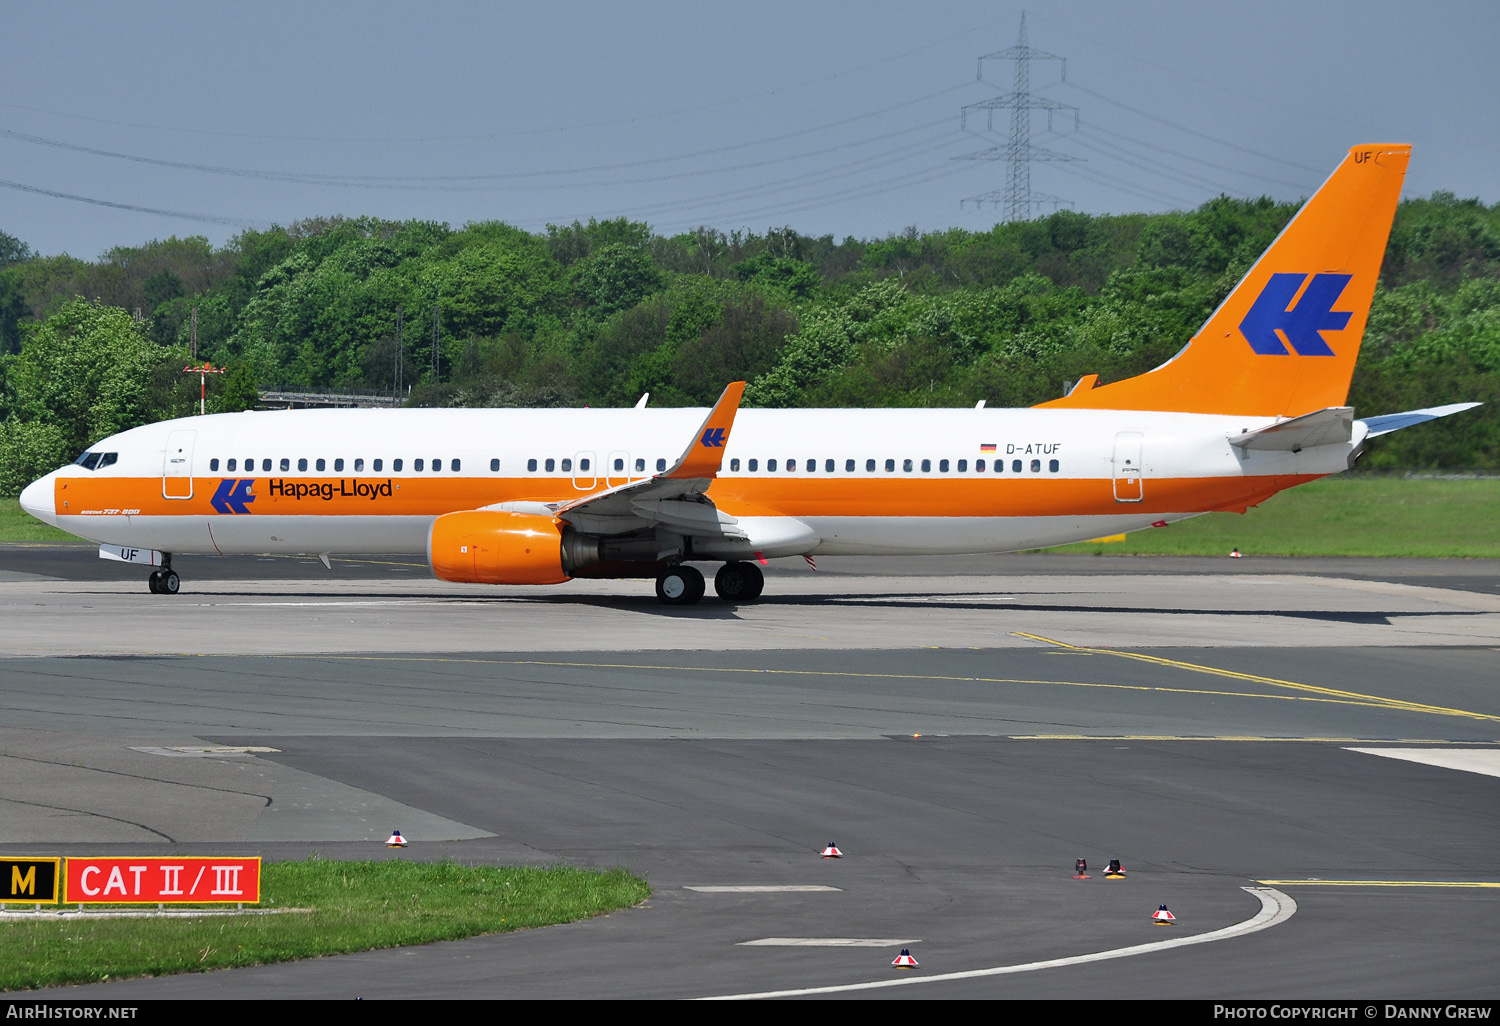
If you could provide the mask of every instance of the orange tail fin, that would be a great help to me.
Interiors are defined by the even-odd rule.
[[[1045,407],[1168,411],[1290,417],[1345,403],[1409,157],[1409,144],[1373,144],[1355,147],[1186,346],[1173,359],[1146,374],[1093,389],[1076,388],[1068,396],[1041,405]]]

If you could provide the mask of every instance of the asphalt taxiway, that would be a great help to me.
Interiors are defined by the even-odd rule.
[[[793,992],[855,997],[1496,997],[1500,990],[1487,950],[1500,892],[1492,857],[1500,847],[1500,567],[1489,561],[1160,560],[1043,556],[775,564],[757,605],[662,608],[642,582],[593,582],[535,591],[441,585],[408,559],[335,562],[332,572],[309,560],[181,560],[182,594],[150,596],[135,568],[100,563],[82,546],[0,547],[0,818],[4,853],[212,853],[628,865],[655,888],[645,906],[566,927],[260,968],[67,989],[75,997],[706,997]],[[396,826],[414,843],[394,856],[378,843]],[[1127,879],[1107,882],[1097,872],[1110,857],[1125,863]],[[914,971],[889,967],[901,946],[922,962]],[[1155,927],[1148,917],[1166,902],[1179,920]],[[1088,858],[1092,879],[1071,879],[1076,857]],[[834,840],[845,858],[817,857]]]

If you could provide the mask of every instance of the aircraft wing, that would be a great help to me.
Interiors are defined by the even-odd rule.
[[[625,534],[657,525],[698,535],[716,535],[729,538],[746,538],[735,519],[719,511],[705,494],[721,467],[724,450],[747,382],[729,383],[677,461],[665,472],[566,502],[550,503],[502,503],[495,507],[519,512],[542,512],[569,522],[581,531],[604,535]]]

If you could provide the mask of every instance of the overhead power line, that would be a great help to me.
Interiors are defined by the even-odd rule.
[[[0,179],[0,187],[40,195],[109,208],[153,214],[204,223],[247,229],[263,229],[269,227],[269,222],[230,216],[185,212],[117,202],[78,195]]]

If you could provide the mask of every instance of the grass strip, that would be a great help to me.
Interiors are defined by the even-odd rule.
[[[1244,514],[1212,513],[1160,528],[1137,531],[1118,542],[1086,542],[1046,551],[1113,555],[1226,555],[1236,547],[1246,556],[1500,558],[1500,479],[1369,478],[1336,476],[1284,491]]]
[[[75,542],[80,540],[75,536],[45,524],[23,511],[17,498],[0,499],[0,542]]]
[[[306,861],[263,864],[261,909],[309,910],[267,914],[214,915],[196,919],[88,919],[43,913],[34,921],[0,921],[0,991],[272,963],[333,954],[442,941],[576,921],[635,905],[650,895],[649,885],[621,869],[598,872],[563,866],[540,868],[469,867],[449,862],[424,863],[399,860],[356,862],[329,861],[315,856]]]

